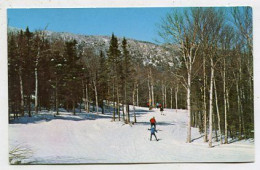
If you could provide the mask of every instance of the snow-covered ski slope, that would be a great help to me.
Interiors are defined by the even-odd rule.
[[[208,144],[203,142],[203,135],[199,133],[198,128],[192,128],[192,143],[186,143],[187,110],[177,110],[165,109],[162,116],[159,109],[148,110],[148,108],[136,107],[137,117],[137,123],[133,125],[125,124],[121,121],[112,122],[112,115],[108,113],[104,115],[92,113],[79,113],[75,116],[65,112],[61,112],[61,115],[54,118],[52,115],[43,112],[40,114],[31,118],[26,117],[20,119],[14,123],[9,124],[9,145],[10,149],[18,145],[31,149],[33,153],[30,158],[24,159],[21,163],[48,164],[101,163],[147,163],[170,162],[243,162],[254,161],[254,140],[240,141],[234,141],[226,145],[220,145],[219,142],[213,142],[214,148],[208,148]],[[155,115],[158,133],[156,133],[159,142],[154,139],[150,142],[150,126],[149,119]]]

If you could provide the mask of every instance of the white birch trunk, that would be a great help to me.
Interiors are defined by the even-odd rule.
[[[208,143],[210,148],[211,146],[212,148],[212,125],[213,109],[213,87],[214,71],[214,66],[212,57],[210,58],[211,64],[211,72],[210,87],[210,92],[209,90],[210,94],[209,107],[209,143]]]
[[[123,111],[124,109],[123,114],[123,121],[127,121],[126,116],[127,118],[126,105],[128,104],[127,101],[127,84],[125,79],[124,92],[124,107]]]
[[[223,144],[222,137],[222,135],[220,123],[221,123],[219,109],[218,104],[217,89],[215,81],[215,78],[214,80],[214,84],[215,98],[216,108],[218,120],[218,126],[220,139],[220,143]]]
[[[224,109],[225,125],[225,142],[223,143],[227,144],[228,143],[227,136],[228,136],[227,129],[228,126],[227,121],[227,106],[226,91],[226,78],[225,73],[226,75],[225,71],[226,72],[225,60],[224,58],[223,70],[224,68],[223,73],[223,89],[224,93],[223,91],[224,96],[223,94],[224,98]]]
[[[178,104],[178,84],[175,89],[175,103],[176,107],[175,105],[176,111],[177,114]]]
[[[154,85],[153,87],[153,81],[151,69],[150,67],[150,71],[151,85],[151,102],[152,108],[155,106],[154,101],[154,87],[153,89]]]
[[[148,98],[149,97],[148,101],[149,103],[149,107],[151,104],[151,90],[149,78],[149,74],[148,76],[148,92],[149,92],[148,96],[149,94]]]
[[[188,116],[187,131],[187,143],[190,143],[191,141],[191,111],[190,98],[191,80],[191,66],[189,66],[188,71],[188,78],[187,93],[187,106]]]
[[[227,108],[227,112],[231,111],[230,110],[229,96],[229,89],[226,88],[226,96]]]
[[[151,104],[153,108],[155,104],[154,103],[154,87],[153,89],[154,85],[153,87],[153,81],[151,81],[151,94],[152,100]]]
[[[164,108],[165,107],[165,103],[164,90],[164,85],[162,83],[162,107]]]

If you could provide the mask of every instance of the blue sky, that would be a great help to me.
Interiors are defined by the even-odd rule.
[[[50,9],[8,9],[8,25],[10,26],[25,29],[28,25],[31,31],[33,31],[36,29],[44,29],[48,25],[47,31],[48,30],[60,32],[69,32],[78,34],[91,35],[111,35],[113,31],[117,37],[124,37],[140,40],[152,42],[159,37],[158,37],[156,24],[160,23],[162,17],[164,17],[172,8],[84,8],[64,9],[52,8]]]

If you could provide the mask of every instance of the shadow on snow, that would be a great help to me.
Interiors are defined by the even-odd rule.
[[[165,122],[158,122],[157,121],[156,126],[166,126],[175,125],[175,123]],[[145,125],[150,126],[150,122],[146,121],[148,122],[138,122],[138,121],[134,124],[139,125]]]
[[[65,110],[60,110],[60,114],[54,116],[54,112],[44,112],[37,114],[33,114],[31,118],[27,115],[23,117],[19,117],[18,119],[10,120],[9,124],[27,124],[31,123],[48,122],[54,120],[59,120],[78,121],[92,120],[101,119],[112,119],[113,113],[113,112],[111,109],[110,112],[106,109],[105,115],[100,113],[99,114],[91,112],[90,113],[82,112],[80,113],[77,109],[76,111],[76,115],[72,115],[74,114],[70,112],[68,112]],[[153,110],[149,110],[139,109],[139,108],[135,110],[136,114],[136,117],[141,117],[141,115],[146,114],[151,112],[155,112]],[[131,108],[130,113],[131,117],[133,117],[133,111]],[[118,115],[116,113],[116,119]],[[122,115],[122,110],[121,112],[121,117]]]
[[[17,119],[13,120],[10,121],[10,124],[27,124],[31,123],[48,122],[54,120],[60,120],[77,121],[93,120],[100,119],[109,119],[113,118],[109,115],[104,114],[88,113],[80,113],[75,115],[68,113],[60,113],[60,114],[55,116],[50,114],[42,114],[34,115],[31,117],[27,116],[21,117]]]

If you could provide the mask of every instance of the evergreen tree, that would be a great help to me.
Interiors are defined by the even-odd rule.
[[[34,63],[32,49],[33,34],[30,32],[28,27],[27,27],[24,34],[24,40],[25,46],[23,50],[25,51],[24,56],[24,78],[24,90],[26,98],[27,110],[29,117],[31,117],[32,113],[31,114],[32,96],[34,93],[34,85],[35,87],[34,78]]]
[[[130,92],[131,83],[133,78],[133,73],[134,69],[131,67],[133,67],[132,62],[129,51],[128,52],[127,41],[125,38],[123,38],[122,43],[122,76],[121,76],[123,89],[124,103],[128,109],[128,107],[129,107],[131,95]],[[126,111],[128,111],[126,114],[126,122],[129,123],[130,121],[130,117],[129,110]],[[125,117],[124,116],[123,114],[123,120]]]
[[[24,38],[24,34],[22,30],[20,30],[20,31],[17,38],[17,42],[18,60],[18,73],[19,77],[20,95],[21,98],[20,103],[20,110],[21,116],[24,116],[25,105],[24,96],[24,80],[25,64],[25,53],[24,49],[25,47]]]
[[[80,100],[81,92],[81,88],[78,88],[82,86],[81,81],[81,77],[78,73],[83,70],[81,70],[82,67],[80,66],[78,62],[79,58],[77,55],[77,51],[76,47],[77,43],[76,40],[74,40],[65,43],[65,54],[67,62],[66,69],[66,74],[65,78],[66,90],[65,95],[66,93],[66,98],[67,102],[72,102],[72,108],[74,116],[75,114],[75,110],[77,106],[77,102]]]
[[[107,83],[108,76],[107,74],[106,59],[104,53],[101,51],[100,50],[99,61],[98,79],[99,95],[99,105],[100,105],[102,109],[102,113],[104,114],[104,100],[107,99],[107,94],[108,96],[107,91],[108,91],[107,88],[108,88]]]
[[[21,109],[20,105],[21,101],[21,96],[19,82],[19,67],[20,69],[19,62],[18,53],[17,49],[16,38],[14,34],[12,33],[8,35],[8,79],[9,103],[9,121],[11,118],[11,114],[12,114],[14,118],[18,117],[18,113],[21,112]]]
[[[113,119],[115,122],[115,114],[116,110],[114,109],[117,109],[118,116],[119,114],[119,78],[120,78],[118,73],[120,61],[119,56],[120,58],[120,52],[118,44],[118,41],[116,37],[113,33],[110,41],[110,45],[107,54],[108,52],[108,58],[109,76],[110,81],[112,84],[112,90],[111,88],[112,93],[113,109],[114,107],[113,115]],[[117,107],[115,104],[116,100],[117,102]]]

